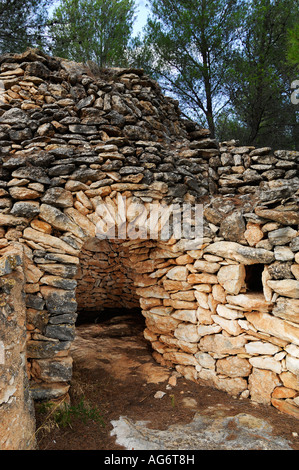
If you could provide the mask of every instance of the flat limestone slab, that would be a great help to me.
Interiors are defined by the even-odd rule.
[[[169,426],[167,430],[148,429],[146,421],[139,421],[135,422],[123,415],[117,420],[112,421],[113,428],[111,435],[116,437],[117,444],[124,446],[126,450],[213,450],[293,450],[285,439],[273,436],[271,432],[273,428],[265,421],[245,413],[241,413],[234,416],[221,416],[220,410],[215,408],[214,413],[208,416],[203,416],[198,413],[196,413],[192,421],[188,424]]]

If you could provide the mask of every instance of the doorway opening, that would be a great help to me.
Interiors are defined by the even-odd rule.
[[[155,260],[151,258],[151,248],[155,249],[156,243],[150,240],[121,241],[103,240],[94,238],[85,243],[81,251],[79,267],[77,275],[76,299],[77,303],[76,338],[71,348],[71,353],[77,365],[83,355],[90,355],[90,366],[93,361],[99,363],[102,369],[104,363],[109,364],[109,372],[118,369],[123,362],[122,376],[130,369],[132,351],[135,359],[138,355],[142,363],[153,362],[156,352],[151,342],[155,340],[153,332],[149,337],[146,313],[151,306],[163,305],[163,298],[148,298],[142,299],[139,294],[138,289],[141,285],[150,290],[155,287],[156,280],[148,275],[163,263],[164,259]],[[143,369],[139,363],[137,370]],[[123,361],[123,357],[128,357],[127,361]],[[103,360],[100,364],[100,356]]]

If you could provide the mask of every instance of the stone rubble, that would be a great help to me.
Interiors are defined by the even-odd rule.
[[[0,97],[1,166],[0,171],[0,276],[8,276],[7,254],[18,246],[23,255],[27,317],[27,368],[33,399],[54,399],[67,394],[70,384],[72,364],[68,349],[75,336],[75,323],[80,310],[101,310],[108,307],[141,308],[146,324],[145,337],[152,345],[154,359],[199,384],[207,384],[239,397],[249,397],[256,402],[268,404],[299,418],[299,249],[298,172],[299,152],[239,146],[235,141],[217,143],[206,129],[182,118],[176,101],[163,95],[158,85],[141,70],[109,69],[95,77],[84,65],[46,56],[38,50],[28,50],[24,54],[0,56],[0,78],[5,90]],[[145,229],[143,238],[133,238],[136,219],[145,228],[149,209],[153,204],[203,204],[203,237],[192,246],[177,237],[149,239]],[[127,202],[127,238],[100,240],[97,236],[97,225],[101,222],[100,203],[109,206],[111,226],[117,222],[114,215],[123,197]],[[5,331],[0,331],[0,358],[7,354]],[[135,215],[133,206],[140,203],[146,212]],[[161,218],[158,230],[161,235],[164,223]],[[6,315],[4,305],[0,322]]]

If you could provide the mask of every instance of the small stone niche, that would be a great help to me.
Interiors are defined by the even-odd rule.
[[[246,289],[248,293],[249,292],[263,293],[262,272],[263,274],[264,269],[264,265],[262,264],[254,264],[252,265],[246,265],[245,268],[246,273],[245,276]]]

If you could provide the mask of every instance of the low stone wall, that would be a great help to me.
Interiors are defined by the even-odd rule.
[[[256,212],[244,214],[233,211],[230,219],[225,218],[226,225],[238,240],[231,242],[217,235],[221,227],[213,224],[214,238],[204,237],[202,245],[193,250],[183,249],[181,241],[127,241],[117,246],[116,242],[98,241],[90,242],[89,268],[95,266],[99,269],[88,280],[90,287],[84,281],[84,276],[77,281],[81,308],[95,301],[95,309],[104,305],[135,306],[137,293],[147,327],[144,335],[152,344],[155,359],[163,365],[174,367],[185,376],[197,382],[210,384],[235,396],[248,397],[259,403],[269,404],[298,417],[299,328],[298,271],[298,231],[280,222],[287,211],[291,221],[293,205],[282,208],[269,209],[267,215],[272,218],[267,220],[257,216]],[[110,264],[108,255],[112,253],[116,263]],[[120,284],[114,283],[112,272]],[[113,288],[117,288],[117,295],[113,294]]]

